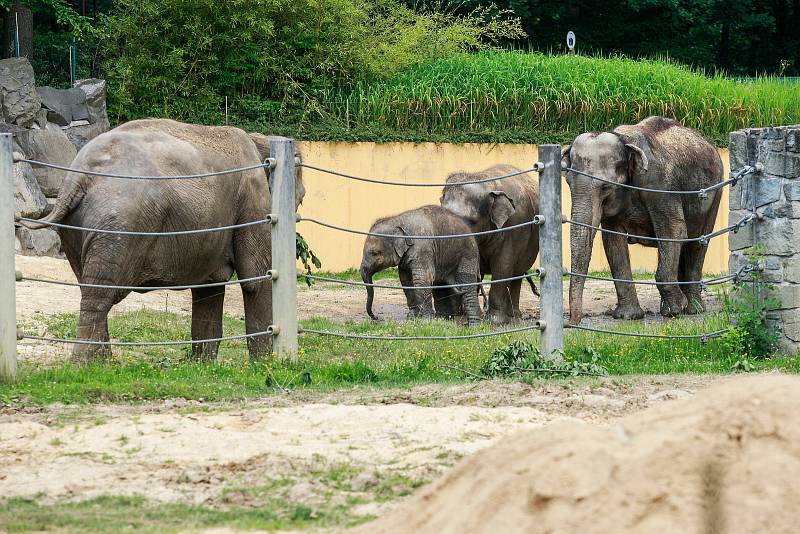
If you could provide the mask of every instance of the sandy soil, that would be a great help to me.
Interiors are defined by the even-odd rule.
[[[365,303],[366,296],[364,290],[358,287],[319,283],[310,288],[301,285],[298,296],[298,312],[300,320],[315,317],[325,317],[337,320],[366,320]],[[26,281],[17,284],[17,316],[20,321],[36,320],[37,315],[75,312],[79,310],[80,292],[78,288]],[[182,313],[191,313],[190,291],[160,291],[143,294],[132,293],[111,312],[118,313],[144,308]],[[75,282],[75,278],[66,260],[16,256],[16,266],[26,277]],[[616,296],[613,284],[588,279],[585,292],[585,313],[588,318],[598,320],[616,305]],[[399,320],[404,320],[407,310],[402,291],[380,290],[376,295],[375,312],[384,317]],[[659,296],[655,286],[637,286],[642,307],[655,319],[659,308]],[[227,286],[225,306],[226,313],[236,316],[243,316],[244,312],[242,296],[237,285]],[[524,285],[521,298],[521,309],[525,319],[539,317],[539,300]],[[713,298],[707,295],[707,305],[714,306]],[[567,286],[565,283],[565,303]]]
[[[322,468],[346,464],[361,473],[353,479],[353,492],[362,491],[374,478],[397,472],[426,482],[437,477],[464,455],[475,452],[518,430],[537,428],[555,421],[582,421],[604,426],[640,408],[690,396],[719,377],[682,377],[678,376],[558,382],[538,385],[489,383],[444,386],[432,385],[394,391],[363,389],[334,393],[299,392],[245,402],[213,404],[179,399],[141,405],[50,406],[45,408],[0,408],[0,496],[38,496],[41,502],[79,500],[105,494],[144,495],[151,499],[205,504],[213,506],[257,505],[248,494],[224,491],[231,488],[262,485],[275,478],[288,477],[294,482],[285,490],[298,502],[315,502],[326,490],[317,479]],[[373,505],[360,510],[371,515],[395,504]]]

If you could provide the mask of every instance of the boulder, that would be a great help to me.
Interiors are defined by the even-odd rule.
[[[85,93],[88,112],[88,121],[93,124],[100,123],[108,123],[106,107],[106,84],[105,80],[94,78],[76,81],[74,86]]]
[[[55,230],[48,228],[34,230],[24,227],[20,227],[16,229],[16,234],[18,253],[28,256],[37,256],[62,257],[60,237]]]
[[[33,129],[18,133],[18,143],[23,152],[29,159],[66,166],[70,165],[76,156],[77,150],[60,127],[48,122],[45,129]],[[45,196],[57,196],[67,172],[60,170],[35,165],[33,170],[41,189]]]
[[[32,125],[41,106],[41,99],[36,90],[33,68],[25,57],[0,60],[0,120],[26,128]]]
[[[15,206],[15,217],[23,217],[36,218],[40,217],[46,208],[47,202],[40,188],[30,165],[26,163],[15,163],[13,167],[14,184],[15,188],[14,196]]]
[[[71,122],[79,120],[88,120],[89,116],[86,99],[86,93],[77,88],[65,89],[57,89],[50,87],[38,87],[36,90],[41,98],[42,106],[48,110],[47,120],[61,126],[68,126]]]
[[[76,125],[64,128],[63,130],[67,137],[77,150],[81,149],[92,139],[109,130],[109,124],[107,118],[104,122],[100,122],[92,124],[80,125]]]

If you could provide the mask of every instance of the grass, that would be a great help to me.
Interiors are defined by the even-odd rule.
[[[294,135],[306,139],[524,142],[567,142],[583,131],[610,129],[618,124],[635,122],[650,115],[670,116],[700,130],[720,146],[727,145],[729,132],[745,127],[800,123],[800,89],[769,77],[739,82],[718,75],[708,76],[690,68],[659,60],[635,60],[618,57],[594,57],[555,55],[517,51],[487,51],[473,54],[458,54],[420,64],[383,81],[363,82],[344,90],[329,92],[308,108],[318,110],[312,122],[326,131],[316,131],[313,126],[292,127]]]
[[[223,342],[217,363],[206,364],[188,359],[188,348],[160,347],[135,350],[116,349],[111,361],[78,366],[62,358],[55,363],[20,362],[17,383],[0,385],[0,403],[30,404],[104,402],[135,402],[153,399],[176,398],[215,400],[251,398],[278,393],[283,387],[329,390],[357,385],[380,387],[401,387],[421,383],[469,381],[480,369],[493,350],[515,339],[522,339],[537,343],[539,335],[533,331],[482,339],[434,341],[379,341],[326,337],[308,334],[301,337],[300,364],[277,360],[250,362],[244,341]],[[611,375],[685,373],[730,373],[737,358],[723,340],[711,340],[706,346],[695,340],[673,340],[625,338],[569,330],[566,337],[566,359],[581,359],[592,353]],[[111,317],[109,329],[117,340],[139,340],[188,339],[190,325],[186,316],[163,312],[139,311]],[[336,322],[325,319],[303,321],[303,327],[320,330],[382,335],[457,335],[475,332],[449,322]],[[615,323],[613,328],[626,331],[680,334],[695,334],[724,327],[726,323],[720,315],[709,315],[704,325],[686,318],[659,324]],[[26,330],[66,338],[74,336],[76,314],[43,317],[43,326],[25,325]],[[789,372],[800,372],[800,356],[755,361],[755,370],[779,369]],[[226,315],[224,322],[225,335],[244,332],[243,320]],[[482,325],[479,331],[490,331],[489,325]],[[305,372],[311,383],[302,381]]]
[[[39,504],[36,500],[23,498],[10,498],[0,502],[0,523],[4,533],[56,531],[98,533],[134,532],[141,533],[170,533],[198,531],[215,527],[223,527],[247,530],[289,530],[352,525],[364,519],[352,517],[347,510],[349,505],[311,507],[288,501],[274,502],[262,507],[241,507],[222,509],[173,503],[155,503],[140,497],[104,496],[78,502],[66,502],[50,505]]]

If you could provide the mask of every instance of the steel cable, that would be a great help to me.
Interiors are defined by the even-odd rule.
[[[466,335],[446,336],[382,336],[362,334],[354,334],[325,331],[304,328],[299,333],[308,333],[325,336],[359,339],[394,341],[429,340],[452,340],[481,338],[498,336],[525,331],[537,330],[541,327],[537,325],[531,325],[523,327],[499,331],[484,333]]]
[[[722,329],[711,332],[701,334],[689,335],[650,334],[631,332],[626,332],[593,328],[579,325],[565,324],[564,328],[591,332],[632,337],[666,339],[695,339],[706,340],[718,337],[730,330]]]
[[[428,285],[413,286],[395,285],[385,285],[348,280],[344,280],[328,277],[305,274],[299,274],[301,276],[308,279],[354,286],[379,288],[380,289],[407,289],[411,290],[424,289],[444,289],[468,287],[473,287],[503,283],[534,277],[533,273],[488,281],[462,283],[458,284]]]
[[[37,341],[78,345],[113,346],[139,346],[143,347],[183,345],[227,341],[244,339],[268,335],[272,336],[273,332],[270,330],[255,333],[207,339],[154,342],[133,342],[103,341],[72,339],[66,339],[37,336],[23,335],[20,339],[28,339]]]
[[[693,281],[676,281],[664,282],[645,280],[629,280],[610,277],[603,277],[594,275],[577,273],[572,272],[565,269],[563,274],[576,277],[602,281],[613,282],[630,283],[640,285],[665,286],[670,285],[716,285],[737,279],[746,273],[754,270],[752,267],[744,266],[734,273],[709,279],[704,279]]]
[[[534,225],[538,225],[538,221],[533,220],[506,227],[490,230],[461,234],[439,235],[408,235],[402,234],[398,235],[356,230],[327,223],[313,218],[302,217],[297,222],[308,222],[339,231],[356,234],[370,236],[388,238],[399,238],[423,240],[431,240],[450,239],[472,237],[494,234],[513,230]]]
[[[166,180],[189,179],[203,178],[236,173],[261,168],[272,168],[275,164],[275,160],[269,157],[264,163],[226,170],[190,175],[162,176],[146,176],[124,175],[109,173],[76,169],[60,165],[22,158],[13,161],[27,163],[32,165],[56,169],[64,171],[93,176],[121,179],[142,180]]]
[[[532,172],[538,172],[545,167],[541,164],[536,164],[534,167],[495,177],[484,179],[459,182],[441,183],[411,183],[396,181],[386,181],[361,177],[327,169],[304,163],[299,166],[306,168],[333,175],[353,180],[371,183],[386,185],[414,187],[452,187],[466,185],[486,183]]]
[[[113,235],[166,237],[173,236],[192,235],[218,232],[253,226],[272,223],[273,217],[269,216],[265,219],[232,225],[202,229],[188,230],[165,232],[144,232],[121,230],[116,230],[89,228],[22,217],[17,219],[18,221],[45,225],[70,230]]]
[[[703,196],[729,185],[734,184],[744,176],[755,171],[756,167],[746,166],[741,169],[731,178],[705,189],[685,191],[686,190],[665,190],[648,188],[621,183],[615,181],[600,177],[572,168],[567,168],[563,170],[566,172],[572,172],[592,179],[597,181],[624,188],[643,192],[680,195],[696,195]]]
[[[604,233],[622,236],[628,238],[632,238],[645,241],[681,243],[698,242],[705,244],[711,239],[729,232],[736,232],[743,226],[755,218],[753,213],[746,215],[738,222],[734,224],[716,231],[710,234],[692,238],[661,238],[650,236],[637,235],[594,226],[590,224],[575,221],[571,219],[565,218],[562,223],[570,224],[576,226],[587,228]]]
[[[163,286],[123,286],[100,284],[93,284],[52,280],[28,277],[23,276],[21,281],[26,281],[73,287],[103,289],[111,289],[137,291],[179,290],[185,290],[243,284],[246,283],[272,279],[273,275],[269,272],[268,274],[249,278],[201,284]]]

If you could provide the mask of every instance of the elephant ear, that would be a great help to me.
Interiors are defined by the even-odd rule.
[[[502,228],[515,211],[514,201],[503,191],[490,191],[490,197],[491,201],[490,208],[490,219],[496,228]]]
[[[399,237],[392,240],[392,244],[396,253],[399,258],[403,258],[406,253],[410,247],[414,245],[414,241],[407,237]],[[406,236],[409,234],[400,226],[396,226],[402,236]]]
[[[631,179],[639,169],[642,172],[647,172],[649,165],[648,159],[642,148],[632,143],[629,143],[625,145],[628,158],[628,178]]]
[[[562,149],[561,154],[561,167],[563,171],[571,167],[571,163],[570,152],[572,145],[571,144]]]

